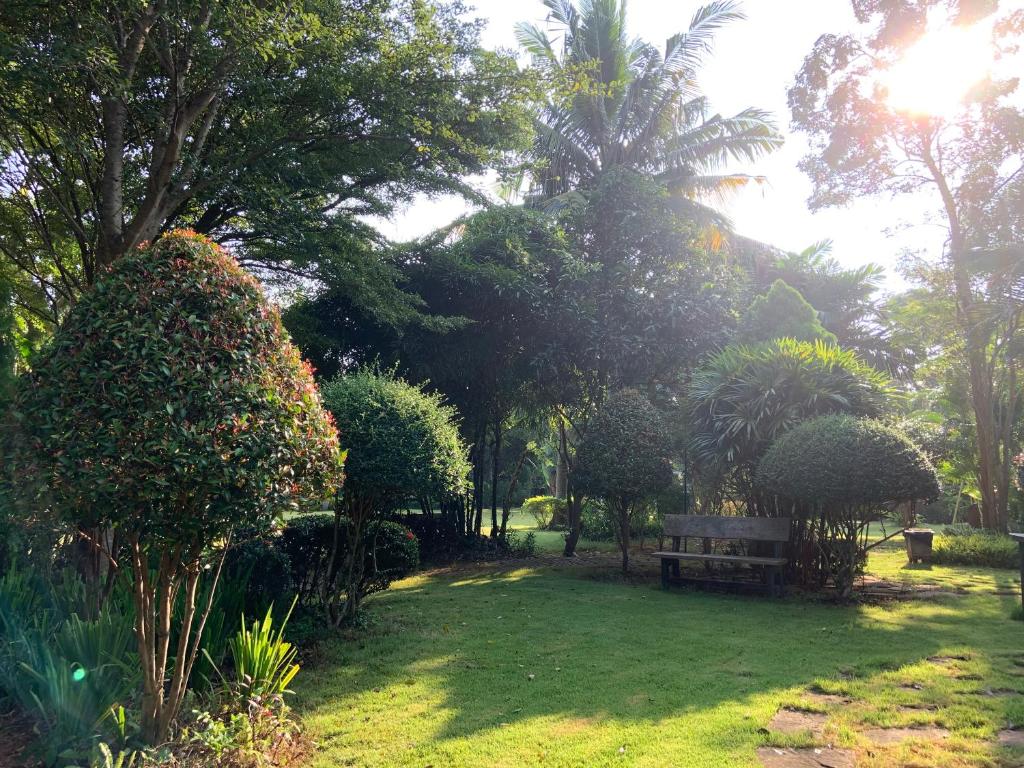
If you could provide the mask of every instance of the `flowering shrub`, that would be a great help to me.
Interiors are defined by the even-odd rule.
[[[178,231],[117,261],[80,300],[20,388],[15,406],[25,440],[22,461],[58,514],[75,526],[104,529],[127,548],[133,575],[144,690],[142,720],[146,739],[160,742],[178,711],[203,624],[201,617],[193,625],[203,554],[240,524],[261,525],[309,497],[318,498],[337,487],[343,477],[338,437],[329,414],[323,409],[311,372],[287,338],[276,309],[267,302],[257,282],[217,245],[193,233]],[[169,630],[173,616],[185,630],[173,652],[159,637]],[[176,660],[167,686],[163,679],[171,656]]]

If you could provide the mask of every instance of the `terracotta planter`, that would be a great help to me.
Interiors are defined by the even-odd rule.
[[[927,529],[906,529],[903,533],[906,544],[908,559],[910,563],[921,562],[929,562],[932,554],[932,546],[934,531]]]

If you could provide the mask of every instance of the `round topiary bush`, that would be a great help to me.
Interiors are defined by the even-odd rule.
[[[103,530],[102,537],[127,546],[133,576],[144,692],[142,712],[145,737],[153,743],[162,741],[180,705],[203,628],[204,614],[195,615],[202,558],[212,544],[225,541],[237,525],[261,526],[308,496],[320,497],[340,484],[343,472],[337,433],[329,415],[322,407],[312,375],[287,337],[276,309],[267,302],[256,280],[216,244],[191,232],[175,232],[118,260],[80,300],[20,386],[15,406],[26,446],[22,457],[44,491],[49,505],[75,526]],[[180,639],[173,650],[166,640],[172,634]]]
[[[784,509],[794,511],[803,524],[815,528],[810,538],[817,543],[822,569],[830,572],[840,596],[849,597],[856,570],[862,562],[866,549],[864,537],[868,523],[879,517],[887,505],[931,499],[940,493],[937,475],[927,457],[899,430],[876,421],[844,415],[820,417],[800,424],[775,441],[762,458],[757,468],[756,481],[761,488],[779,498]]]
[[[608,512],[617,523],[617,535],[622,551],[623,570],[628,570],[628,551],[632,517],[672,481],[672,468],[669,456],[671,445],[664,418],[643,395],[634,390],[624,390],[610,396],[588,425],[586,433],[578,448],[575,459],[574,480],[579,490],[589,496],[602,499]]]
[[[775,495],[825,507],[844,505],[856,505],[876,508],[888,503],[931,499],[939,494],[937,474],[926,456],[906,435],[894,428],[873,420],[838,415],[817,418],[803,423],[776,440],[759,463],[756,477],[758,484]]]
[[[465,450],[460,437],[454,409],[443,404],[441,397],[390,375],[366,370],[333,379],[323,387],[324,403],[331,411],[344,435],[348,454],[345,486],[336,509],[336,524],[340,528],[343,520],[347,527],[346,539],[355,544],[343,552],[335,546],[329,571],[333,571],[339,556],[345,556],[340,582],[344,592],[344,603],[336,590],[324,595],[325,607],[333,624],[352,619],[358,610],[361,599],[365,548],[364,533],[370,521],[387,513],[400,502],[410,497],[436,497],[463,491],[468,467]]]

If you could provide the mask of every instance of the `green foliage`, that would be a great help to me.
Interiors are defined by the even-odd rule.
[[[259,525],[311,495],[318,497],[341,482],[337,433],[320,403],[313,380],[254,279],[211,242],[180,232],[120,260],[105,278],[81,299],[21,387],[17,403],[21,426],[28,439],[27,460],[43,481],[55,506],[69,522],[113,524],[147,542],[202,543],[213,541],[239,522]]]
[[[310,605],[323,595],[339,589],[343,565],[351,553],[350,542],[351,529],[347,526],[338,528],[338,548],[332,570],[330,563],[335,534],[335,516],[331,514],[311,514],[291,518],[279,536],[271,541],[275,560],[283,562],[287,581],[295,587],[298,604]],[[393,581],[403,578],[417,569],[420,563],[418,538],[404,525],[388,520],[371,520],[365,526],[362,536],[363,563],[360,577],[356,586],[360,600],[367,595],[387,589]]]
[[[563,515],[565,510],[565,500],[550,496],[535,496],[526,499],[523,503],[521,508],[523,512],[532,516],[536,520],[538,528],[548,528],[555,519]]]
[[[799,291],[778,278],[767,293],[755,298],[744,316],[736,338],[742,343],[764,342],[779,338],[791,338],[801,341],[813,342],[818,340],[833,345],[837,342],[835,335],[824,328],[814,307],[806,301]]]
[[[291,608],[275,632],[272,605],[267,611],[262,621],[256,619],[249,627],[243,614],[240,630],[229,643],[236,683],[244,699],[253,697],[282,696],[291,691],[287,688],[301,668],[295,662],[298,650],[282,638],[291,614]]]
[[[663,418],[644,396],[633,390],[625,390],[610,395],[588,426],[587,434],[576,452],[576,482],[586,495],[602,498],[611,504],[630,505],[651,497],[670,484],[672,477],[668,440]]]
[[[8,399],[14,383],[14,364],[17,356],[15,334],[15,318],[12,303],[11,289],[0,273],[0,419],[4,418]]]
[[[381,237],[361,220],[367,214],[387,216],[395,205],[420,193],[476,194],[463,178],[504,165],[528,140],[530,119],[526,104],[534,79],[510,55],[481,49],[478,25],[467,22],[459,3],[325,1],[146,4],[76,0],[46,24],[30,0],[12,0],[3,4],[0,23],[5,63],[0,75],[6,106],[0,118],[0,186],[30,192],[0,197],[0,239],[17,245],[19,300],[56,322],[110,261],[178,225],[234,242],[242,260],[272,279],[290,280],[297,273],[348,297],[385,322],[399,322],[416,313],[419,302],[402,291],[392,260],[382,256]],[[104,173],[107,160],[124,163],[117,173]],[[16,263],[0,257],[0,272]]]
[[[697,9],[687,31],[667,37],[664,49],[629,37],[626,28],[626,3],[613,0],[577,4],[547,0],[549,15],[545,25],[522,23],[517,28],[518,41],[556,86],[538,118],[534,155],[539,161],[535,181],[536,192],[546,198],[591,185],[600,173],[618,165],[653,176],[690,198],[732,190],[752,181],[751,176],[721,174],[722,167],[734,159],[751,161],[780,147],[782,139],[765,111],[747,108],[731,118],[710,113],[707,97],[698,91],[699,72],[717,30],[744,17],[734,2],[714,2]]]
[[[690,388],[689,397],[694,433],[692,443],[693,456],[705,479],[734,481],[742,493],[749,493],[756,463],[774,440],[804,420],[831,413],[849,413],[860,416],[878,416],[883,412],[891,396],[891,387],[883,375],[862,363],[853,353],[822,343],[782,339],[759,345],[727,347],[694,374]]]
[[[587,431],[576,452],[575,482],[582,493],[602,500],[606,511],[616,520],[618,537],[623,556],[623,569],[628,568],[628,552],[631,529],[635,517],[647,510],[648,504],[656,494],[670,485],[673,475],[669,455],[671,448],[663,417],[642,394],[634,390],[622,390],[609,396],[589,423]]]
[[[346,464],[345,505],[369,505],[375,513],[387,512],[396,503],[421,494],[435,497],[462,490],[467,469],[464,449],[459,433],[454,409],[444,404],[440,395],[428,393],[423,387],[410,384],[390,374],[363,370],[331,380],[322,389],[324,403],[343,432],[350,457]]]
[[[771,493],[827,511],[837,505],[861,505],[877,509],[886,503],[933,499],[939,494],[938,478],[929,460],[903,433],[879,422],[845,415],[830,415],[807,421],[790,430],[775,441],[762,458],[757,469],[756,482]]]
[[[109,603],[94,619],[85,619],[67,610],[67,606],[82,603],[83,587],[73,576],[51,584],[42,573],[28,573],[12,567],[0,580],[0,688],[39,724],[47,764],[71,764],[87,755],[94,739],[119,737],[116,719],[120,704],[128,704],[138,684],[138,664],[131,612]]]
[[[1019,569],[1020,565],[1019,543],[1001,533],[978,530],[973,530],[968,533],[959,535],[949,532],[940,533],[933,538],[932,562],[940,564],[953,565],[979,566],[996,568]]]

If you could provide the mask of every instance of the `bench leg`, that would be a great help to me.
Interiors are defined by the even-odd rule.
[[[672,561],[672,576],[677,579],[681,577],[681,562],[677,559]]]
[[[670,560],[663,558],[661,561],[661,582],[662,588],[666,590],[669,589],[669,576]]]
[[[784,569],[776,567],[771,567],[767,569],[769,594],[774,597],[783,597],[785,593]]]

